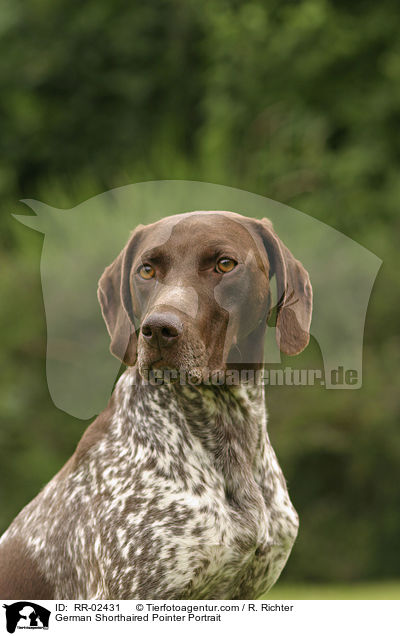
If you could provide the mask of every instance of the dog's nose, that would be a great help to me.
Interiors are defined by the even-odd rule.
[[[179,337],[183,330],[183,326],[179,318],[174,313],[160,313],[152,313],[146,318],[142,325],[141,330],[144,339],[149,345],[153,346],[166,347],[172,345]]]

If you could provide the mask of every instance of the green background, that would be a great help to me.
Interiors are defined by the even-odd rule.
[[[232,1],[155,0],[150,3],[101,0],[5,0],[0,6],[0,493],[0,530],[5,529],[13,517],[55,473],[72,452],[87,423],[76,420],[55,408],[48,394],[45,375],[46,326],[41,293],[39,264],[43,237],[14,221],[11,212],[26,213],[21,198],[37,198],[55,207],[71,207],[107,189],[149,179],[193,179],[242,188],[275,199],[316,217],[357,241],[384,260],[371,297],[365,328],[363,389],[330,391],[319,388],[272,388],[269,392],[270,434],[301,520],[300,534],[280,583],[291,591],[296,584],[335,584],[348,591],[357,582],[393,581],[400,575],[399,402],[399,285],[400,51],[398,2],[393,1]],[[321,358],[317,344],[311,343],[306,364],[317,365]]]

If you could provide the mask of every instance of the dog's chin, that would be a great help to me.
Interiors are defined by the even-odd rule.
[[[198,366],[173,363],[164,358],[150,359],[144,356],[138,357],[138,370],[140,375],[144,381],[159,385],[164,384],[198,385],[203,383],[207,383],[217,373],[222,373],[225,369],[225,365],[222,365],[217,368],[210,369],[205,366]]]
[[[147,382],[158,385],[167,384],[174,384],[178,383],[183,385],[188,384],[200,384],[207,375],[206,370],[195,368],[185,369],[187,368],[172,366],[159,359],[158,361],[150,364],[145,362],[138,365],[139,375]]]
[[[157,380],[157,384],[170,383],[176,381],[174,376],[178,376],[177,371],[173,366],[167,363],[161,358],[152,360],[145,357],[144,358],[138,357],[138,371],[143,380],[148,382],[152,382]]]

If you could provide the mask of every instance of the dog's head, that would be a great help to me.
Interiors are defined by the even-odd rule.
[[[167,218],[147,226],[139,226],[133,233],[128,243],[113,263],[106,269],[99,282],[98,296],[111,340],[111,352],[128,366],[138,363],[139,372],[144,376],[149,370],[166,368],[188,373],[201,379],[210,373],[231,366],[254,368],[262,363],[264,330],[270,309],[270,277],[276,274],[278,298],[276,328],[278,344],[284,353],[294,356],[308,345],[312,306],[312,290],[307,272],[278,237],[268,220],[257,221],[231,212],[193,212]]]

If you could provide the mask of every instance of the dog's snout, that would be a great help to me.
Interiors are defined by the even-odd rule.
[[[183,331],[183,327],[182,323],[178,317],[172,313],[153,313],[144,320],[141,330],[144,339],[149,345],[153,346],[166,347],[174,343],[179,337]]]

